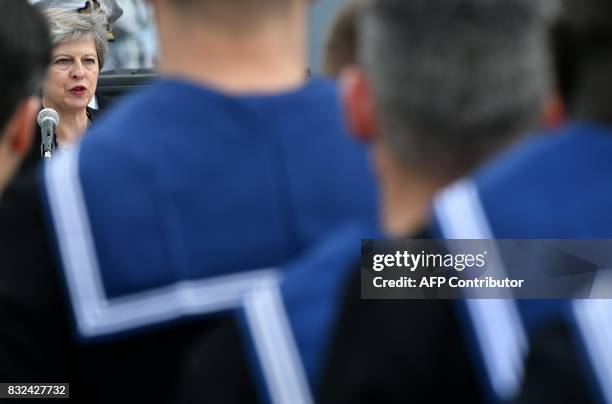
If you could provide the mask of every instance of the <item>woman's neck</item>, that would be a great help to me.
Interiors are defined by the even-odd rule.
[[[59,143],[68,144],[76,142],[87,129],[89,120],[87,115],[86,108],[80,109],[63,109],[43,98],[43,107],[56,109],[60,117],[60,121],[56,131],[57,138]]]

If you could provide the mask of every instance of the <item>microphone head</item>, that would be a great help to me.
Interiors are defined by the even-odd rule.
[[[54,109],[50,108],[45,108],[39,112],[37,119],[39,126],[42,126],[45,121],[50,120],[53,122],[55,127],[57,127],[59,123],[59,114]]]

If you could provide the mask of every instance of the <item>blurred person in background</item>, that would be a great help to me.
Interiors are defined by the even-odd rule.
[[[72,150],[47,165],[25,198],[41,189],[43,203],[25,211],[11,212],[12,227],[0,213],[0,255],[8,264],[0,267],[0,283],[7,288],[0,297],[5,304],[0,307],[0,380],[51,380],[71,382],[71,394],[77,401],[98,402],[135,401],[175,402],[179,376],[194,344],[214,328],[217,318],[205,315],[228,313],[239,304],[243,293],[255,283],[268,282],[280,275],[273,269],[302,253],[334,228],[352,220],[375,221],[376,201],[373,180],[368,171],[364,148],[349,139],[341,119],[338,93],[334,83],[315,78],[304,82],[307,0],[157,0],[153,3],[160,33],[162,79],[144,91],[131,95],[94,125]],[[35,221],[37,226],[20,227],[19,238],[14,237],[17,222]],[[30,252],[4,246],[28,245]],[[45,222],[53,234],[47,238]]]
[[[108,60],[103,70],[136,69],[151,69],[157,66],[158,43],[153,10],[149,2],[142,0],[121,0],[121,6],[123,13],[114,25],[113,30],[115,39],[109,50]]]
[[[5,20],[0,26],[0,200],[5,187],[31,145],[36,119],[40,104],[40,99],[37,95],[50,59],[50,45],[48,29],[43,17],[24,0],[1,0],[0,5],[0,14]]]
[[[505,399],[505,378],[481,373],[482,368],[472,355],[481,347],[464,326],[457,305],[448,301],[382,301],[361,299],[360,240],[373,237],[427,238],[433,200],[437,192],[456,179],[469,173],[515,140],[539,128],[551,90],[551,62],[547,39],[548,19],[539,2],[528,0],[367,0],[358,13],[357,65],[344,70],[341,81],[347,118],[356,136],[370,145],[371,157],[380,187],[383,233],[357,223],[341,228],[302,257],[284,266],[285,277],[278,282],[256,287],[246,295],[235,317],[206,338],[193,350],[184,377],[185,403],[190,403],[195,391],[202,391],[202,399],[214,402],[293,402],[310,403],[489,402]],[[490,376],[500,390],[489,391]]]
[[[344,68],[356,63],[356,54],[357,18],[359,7],[359,0],[348,0],[340,10],[333,21],[324,44],[323,55],[323,71],[326,76],[334,78],[338,78],[341,72]]]

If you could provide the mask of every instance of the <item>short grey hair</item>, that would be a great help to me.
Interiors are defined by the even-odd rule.
[[[108,31],[107,19],[103,12],[99,10],[94,11],[90,13],[79,13],[74,11],[57,8],[50,8],[44,11],[44,13],[49,25],[53,47],[62,43],[79,40],[86,37],[92,38],[95,44],[100,70],[104,65],[108,51]]]
[[[366,0],[361,10],[359,22],[359,61],[367,73],[374,95],[384,140],[399,162],[412,169],[435,170],[469,170],[484,157],[524,132],[532,130],[538,122],[544,99],[551,91],[552,69],[548,46],[547,23],[538,0]]]

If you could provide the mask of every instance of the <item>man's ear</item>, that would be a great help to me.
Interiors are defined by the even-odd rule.
[[[340,75],[341,96],[346,120],[351,133],[356,139],[365,142],[370,143],[375,140],[377,132],[377,124],[374,98],[365,72],[357,66],[344,68]]]
[[[40,98],[33,96],[21,102],[18,106],[6,127],[5,134],[5,139],[10,151],[17,156],[22,156],[28,152],[32,142],[34,128],[37,114],[40,108]]]
[[[554,93],[546,100],[543,107],[542,118],[542,122],[545,128],[553,128],[557,127],[562,124],[565,120],[567,116],[564,104],[562,98],[558,93]]]

